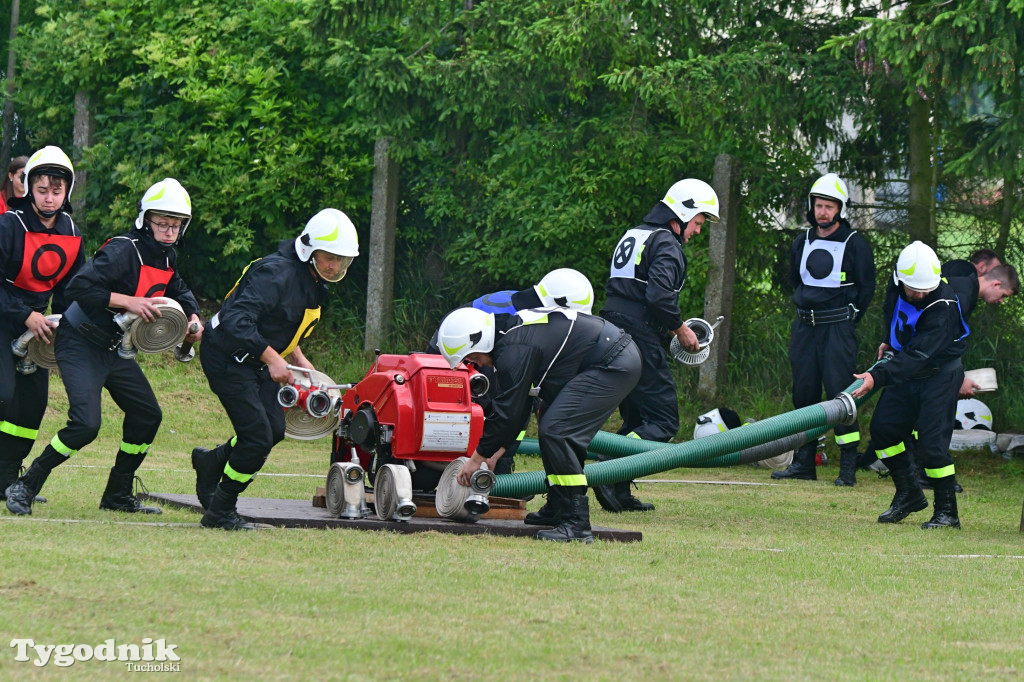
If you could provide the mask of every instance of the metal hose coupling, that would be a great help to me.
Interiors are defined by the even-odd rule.
[[[673,336],[670,345],[670,353],[680,363],[688,365],[698,365],[706,361],[710,354],[710,346],[714,339],[714,329],[724,320],[724,316],[719,316],[712,325],[701,318],[690,318],[683,323],[696,335],[698,342],[698,348],[697,352],[691,352],[682,347],[677,336]]]
[[[829,423],[832,423],[832,419],[836,419],[836,423],[844,425],[851,425],[857,422],[857,404],[851,393],[844,391],[831,400],[820,403],[825,411]]]
[[[326,503],[328,511],[332,516],[350,519],[361,519],[369,515],[369,509],[366,503],[364,482],[365,472],[359,464],[354,462],[336,462],[331,465],[328,475],[326,489]]]
[[[410,472],[406,466],[399,464],[386,464],[378,469],[376,475],[374,483],[374,503],[377,515],[382,520],[407,521],[415,514],[416,506],[412,499],[412,485]]]
[[[317,371],[290,365],[288,367],[292,372],[293,380],[279,389],[277,397],[280,405],[285,408],[285,435],[290,438],[301,440],[314,440],[333,433],[340,421],[341,391],[351,388],[353,384],[337,384],[326,374]]]
[[[490,389],[490,381],[488,377],[481,373],[473,373],[470,378],[470,389],[472,397],[476,398],[480,398],[486,395]]]

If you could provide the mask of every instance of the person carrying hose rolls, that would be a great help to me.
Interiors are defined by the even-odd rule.
[[[898,523],[912,513],[925,509],[928,505],[907,451],[906,443],[916,425],[918,453],[935,490],[934,516],[921,528],[960,527],[955,490],[955,468],[948,449],[954,427],[957,399],[964,375],[961,359],[970,331],[953,287],[941,279],[939,261],[933,250],[918,240],[902,250],[885,296],[883,340],[878,349],[878,359],[891,350],[892,359],[854,377],[864,382],[852,395],[858,399],[876,387],[884,387],[872,416],[870,434],[877,455],[889,469],[896,491],[889,508],[878,517],[879,523]]]
[[[97,438],[101,424],[101,391],[104,387],[124,413],[122,440],[100,502],[101,509],[134,513],[161,513],[160,508],[142,506],[132,492],[134,476],[149,451],[161,424],[162,412],[150,384],[134,357],[126,359],[118,351],[123,331],[113,319],[115,312],[128,311],[150,322],[161,314],[152,298],[165,297],[177,302],[190,322],[199,324],[199,330],[186,336],[186,341],[196,342],[202,334],[196,299],[176,270],[176,246],[184,234],[192,217],[191,199],[176,179],[166,178],[150,187],[140,200],[133,230],[108,240],[68,283],[65,294],[70,302],[62,320],[56,342],[55,355],[69,401],[68,422],[8,492],[7,508],[15,514],[30,514],[33,497],[38,493],[52,470]]]
[[[294,378],[287,359],[295,366],[314,370],[298,345],[312,332],[328,294],[327,284],[341,281],[358,252],[358,237],[352,221],[340,210],[327,208],[313,216],[297,238],[281,241],[276,252],[250,263],[225,299],[219,312],[209,321],[207,334],[199,354],[209,385],[224,407],[236,435],[213,449],[198,447],[192,451],[192,461],[196,474],[196,494],[205,511],[201,520],[202,526],[230,530],[250,530],[255,527],[237,515],[237,499],[266,461],[273,447],[284,438],[285,418],[277,397],[280,383],[290,383]]]
[[[565,542],[575,541],[592,542],[586,479],[583,468],[589,444],[602,425],[638,381],[641,369],[640,354],[628,334],[606,320],[563,308],[545,308],[521,311],[514,315],[494,314],[467,307],[450,313],[441,324],[439,339],[442,353],[453,369],[463,362],[495,368],[500,389],[493,399],[480,442],[457,476],[460,483],[467,486],[471,476],[486,461],[499,458],[503,448],[521,428],[533,406],[532,396],[537,396],[546,406],[538,422],[539,445],[549,487],[546,504],[527,518],[527,524],[555,526],[538,532],[537,539]]]
[[[678,398],[665,344],[674,335],[686,350],[695,352],[700,348],[696,334],[684,324],[679,307],[679,293],[686,281],[687,265],[684,247],[692,237],[699,235],[705,222],[719,222],[720,202],[711,186],[700,180],[690,178],[675,183],[644,218],[642,224],[627,231],[619,241],[612,255],[609,279],[606,286],[607,299],[600,315],[631,335],[638,347],[643,361],[642,374],[636,387],[618,407],[623,421],[619,434],[651,441],[667,442],[676,436],[680,427]],[[630,481],[609,486],[594,486],[595,494],[602,507],[611,512],[654,510],[654,505],[642,502],[630,493]]]
[[[12,351],[12,342],[30,330],[36,341],[48,344],[55,338],[52,323],[44,316],[49,304],[53,314],[62,314],[67,306],[65,291],[67,284],[85,261],[81,233],[67,211],[74,182],[74,170],[66,154],[60,148],[49,146],[35,152],[28,163],[24,182],[11,183],[21,191],[10,203],[10,210],[0,216],[0,498],[6,499],[6,490],[18,479],[22,463],[31,451],[44,415],[48,399],[49,370],[38,366],[28,374],[15,370],[19,360]]]
[[[847,221],[848,191],[845,183],[835,173],[827,173],[814,183],[808,196],[807,222],[811,225],[794,240],[790,252],[790,278],[794,287],[793,302],[796,306],[797,315],[791,327],[789,353],[793,382],[793,404],[796,409],[820,402],[823,388],[827,398],[833,398],[846,388],[856,367],[857,352],[856,325],[862,318],[875,293],[875,261],[870,245]],[[834,484],[838,486],[854,486],[860,439],[859,425],[837,425],[833,431],[840,450],[840,472]],[[816,442],[812,441],[796,449],[790,466],[784,470],[772,472],[771,479],[816,480]]]

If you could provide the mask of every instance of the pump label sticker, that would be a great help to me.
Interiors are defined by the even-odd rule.
[[[468,448],[470,433],[470,414],[462,413],[424,412],[422,443],[420,447],[421,451],[452,452],[465,452]]]

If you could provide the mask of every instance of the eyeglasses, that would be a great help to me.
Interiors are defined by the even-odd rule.
[[[160,223],[151,221],[149,224],[152,230],[168,233],[173,233],[180,232],[182,225],[181,223]]]

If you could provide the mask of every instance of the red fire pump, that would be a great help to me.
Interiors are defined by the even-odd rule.
[[[417,353],[409,355],[380,355],[365,377],[342,395],[340,412],[341,420],[334,436],[327,487],[328,509],[337,516],[361,519],[369,511],[361,498],[364,474],[372,482],[377,515],[384,520],[407,520],[415,511],[412,490],[427,492],[437,490],[438,508],[442,515],[463,520],[473,520],[488,509],[487,495],[494,482],[493,471],[480,470],[468,489],[454,483],[462,459],[473,452],[483,432],[484,410],[472,399],[488,392],[488,379],[465,365],[452,370],[442,356]],[[449,497],[453,483],[464,491],[465,500],[460,500],[455,511],[447,513],[441,508],[442,497]]]

